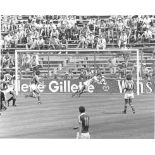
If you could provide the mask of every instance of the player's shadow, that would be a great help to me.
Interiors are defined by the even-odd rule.
[[[106,114],[122,114],[122,112],[110,111],[104,111],[101,113]]]

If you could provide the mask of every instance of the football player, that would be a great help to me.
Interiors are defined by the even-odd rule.
[[[0,112],[2,109],[4,110],[8,109],[6,107],[6,101],[4,92],[6,88],[6,86],[5,88],[6,84],[4,80],[4,76],[5,75],[1,74],[0,85],[0,99],[1,97],[0,102]],[[3,102],[4,100],[5,104]]]
[[[84,82],[82,87],[81,88],[77,88],[79,89],[74,93],[72,95],[73,98],[76,94],[78,94],[79,98],[81,94],[84,93],[84,90],[87,90],[90,85],[96,82],[99,84],[106,84],[106,82],[104,76],[101,76],[99,73],[97,76],[93,76],[91,79],[87,80]]]
[[[16,106],[15,101],[16,103],[16,94],[14,89],[15,89],[14,81],[15,77],[13,71],[9,71],[8,73],[4,75],[4,79],[6,83],[7,89],[5,91],[5,96],[9,107],[9,102],[12,101],[13,101],[13,102],[12,106]],[[12,95],[11,96],[8,100],[8,95]]]
[[[126,114],[127,110],[127,106],[128,104],[131,108],[134,115],[135,114],[135,110],[133,105],[132,104],[132,100],[134,97],[134,86],[135,88],[134,84],[134,80],[133,82],[132,77],[129,73],[126,77],[125,86],[123,90],[125,90],[125,97],[124,95],[125,102],[124,109],[123,113]]]
[[[76,138],[79,139],[90,139],[89,128],[89,118],[88,114],[85,113],[85,107],[81,106],[80,105],[79,110],[80,116],[79,114],[78,119],[79,126],[80,127],[76,128],[80,130],[77,132]]]
[[[40,84],[44,85],[39,81],[39,77],[38,77],[40,73],[40,71],[34,71],[33,73],[33,77],[30,83],[30,93],[24,96],[27,97],[32,97],[37,98],[38,102],[38,104],[41,104],[40,96],[40,92],[38,88],[39,83]]]

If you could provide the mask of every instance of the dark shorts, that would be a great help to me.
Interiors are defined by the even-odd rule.
[[[86,88],[86,86],[84,84],[81,90],[84,91]]]
[[[4,92],[0,92],[1,103],[3,101],[5,101],[5,97]]]

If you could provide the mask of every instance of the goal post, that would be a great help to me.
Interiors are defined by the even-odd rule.
[[[138,49],[107,49],[103,50],[91,49],[69,49],[65,50],[15,50],[15,88],[17,96],[19,93],[20,70],[20,69],[22,65],[23,64],[19,63],[19,57],[24,55],[25,54],[37,54],[41,57],[45,59],[47,62],[46,66],[48,66],[46,70],[48,70],[48,76],[49,74],[50,66],[49,68],[50,62],[51,57],[53,61],[56,60],[61,62],[65,64],[67,60],[67,58],[72,58],[72,62],[75,58],[75,64],[78,63],[78,60],[81,60],[85,58],[86,57],[90,57],[88,58],[93,59],[92,61],[94,69],[95,70],[99,61],[102,57],[106,60],[107,57],[108,59],[108,53],[111,53],[112,56],[116,56],[119,53],[129,53],[134,59],[136,63],[136,69],[137,67],[136,74],[136,79],[137,91],[137,95],[139,95],[139,91],[140,69],[140,54]],[[132,51],[135,55],[133,57],[132,55]],[[101,61],[100,65],[102,63]],[[65,68],[65,66],[62,67]],[[54,64],[53,65],[54,67]]]
[[[18,73],[18,59],[17,54],[18,56],[18,52],[19,51],[15,50],[15,87],[16,95],[18,95],[18,78],[19,80]]]
[[[139,95],[139,75],[140,71],[139,62],[139,58],[140,54],[139,56],[139,50],[137,50],[137,59],[136,57],[137,61],[137,95]]]

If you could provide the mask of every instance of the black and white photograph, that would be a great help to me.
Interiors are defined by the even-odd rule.
[[[0,47],[1,51],[0,58],[0,91],[1,95],[0,106],[0,139],[46,139],[59,140],[88,139],[86,141],[111,139],[115,140],[122,139],[147,139],[154,140],[154,105],[155,83],[155,14],[132,14],[120,13],[116,11],[112,14],[108,14],[104,12],[99,14],[93,12],[88,14],[72,12],[68,14],[62,13],[43,12],[40,14],[34,11],[34,13],[18,14],[1,14],[1,25],[0,30],[1,34],[0,41]]]
[[[52,15],[1,15],[1,108],[0,129],[1,127],[0,137],[13,138],[86,138],[100,139],[109,138],[115,139],[122,138],[154,138],[154,107],[153,99],[155,71],[155,15],[146,15],[138,16],[124,15],[106,16]]]

